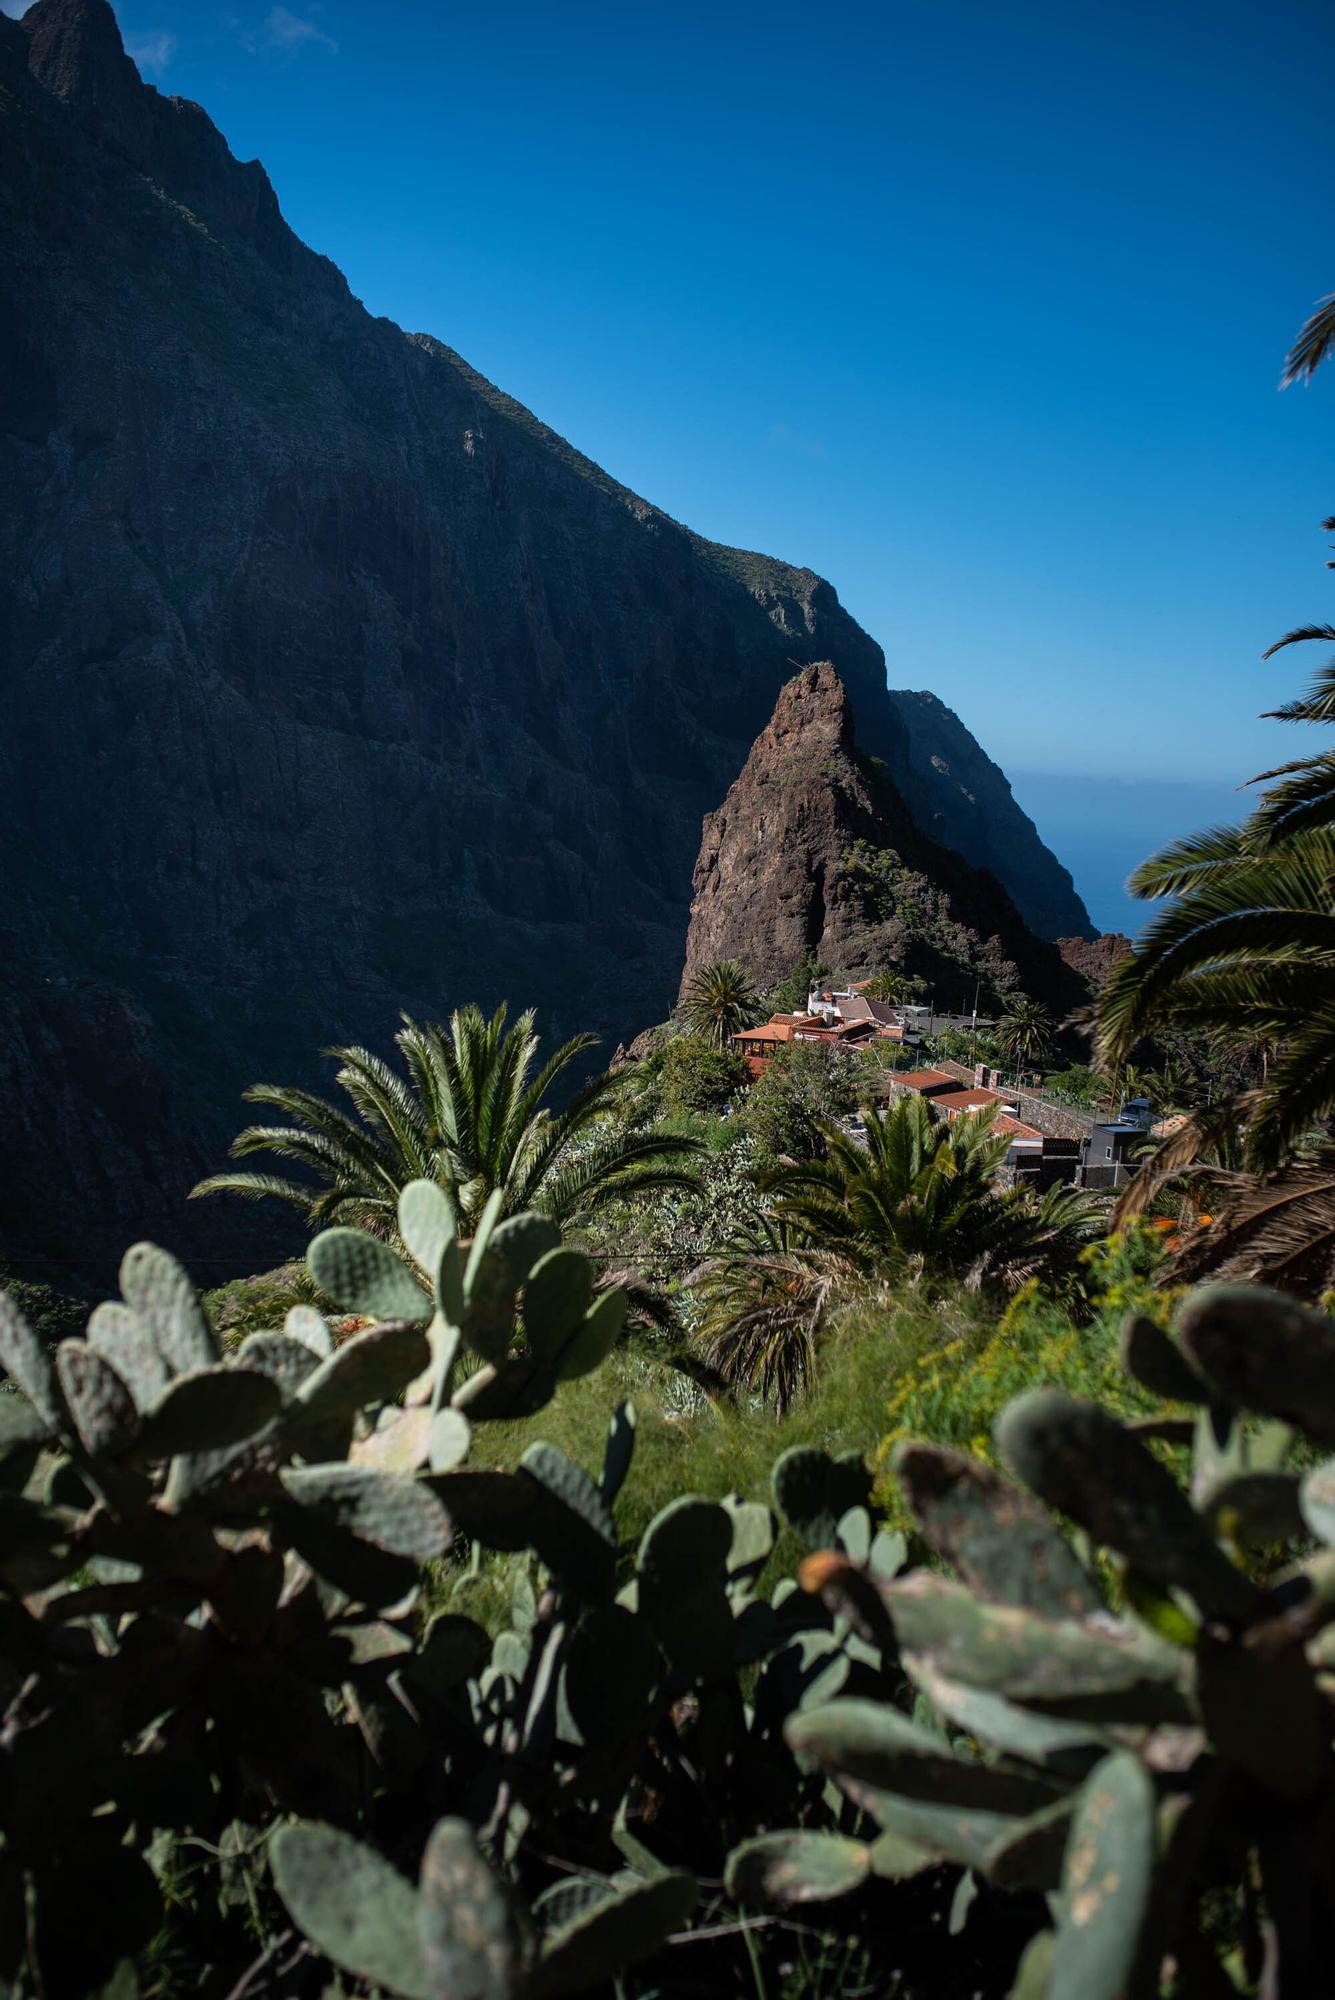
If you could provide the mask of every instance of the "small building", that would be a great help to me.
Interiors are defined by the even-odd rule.
[[[946,1092],[959,1091],[959,1080],[944,1070],[930,1068],[898,1074],[891,1073],[888,1079],[896,1094],[910,1094],[932,1099]]]
[[[1005,1101],[1000,1093],[987,1088],[957,1089],[934,1095],[932,1099],[933,1110],[943,1114],[948,1120],[993,1107],[1003,1106],[1014,1115],[1015,1106],[1005,1106]]]
[[[1005,1136],[1009,1143],[1003,1164],[1019,1171],[1037,1174],[1041,1166],[1045,1148],[1044,1135],[1036,1128],[1025,1123],[1011,1113],[1003,1111],[994,1121],[993,1130],[997,1135]]]
[[[1120,1117],[1114,1121],[1094,1124],[1089,1135],[1081,1144],[1083,1163],[1082,1182],[1088,1188],[1116,1188],[1125,1180],[1132,1152],[1145,1143],[1148,1127]]]

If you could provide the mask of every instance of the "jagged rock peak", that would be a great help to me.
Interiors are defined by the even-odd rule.
[[[287,275],[297,270],[327,293],[346,296],[346,284],[331,264],[306,250],[287,227],[265,170],[258,161],[238,162],[207,112],[189,99],[163,95],[143,80],[124,47],[116,16],[107,0],[38,0],[16,25],[27,38],[27,66],[34,79],[65,106],[86,139],[101,152],[137,170],[212,229],[242,237],[272,266]]]
[[[1062,1005],[1081,990],[1055,948],[1032,934],[997,880],[922,833],[885,764],[859,751],[849,696],[833,664],[822,662],[804,668],[781,687],[773,713],[722,804],[704,818],[681,991],[707,966],[721,959],[738,959],[762,990],[781,981],[808,950],[842,973],[894,966],[932,982],[947,1003],[976,986],[995,995],[1017,988]]]
[[[772,719],[752,750],[753,759],[767,748],[783,746],[791,737],[800,736],[809,746],[818,736],[833,749],[849,752],[854,742],[853,719],[847,691],[833,663],[826,661],[807,665],[780,689]]]
[[[96,125],[99,137],[116,141],[122,150],[128,144],[141,144],[148,129],[142,102],[144,87],[134,64],[126,53],[115,14],[107,0],[37,0],[19,22],[29,41],[29,66],[34,76],[53,94],[65,100],[84,122]]]

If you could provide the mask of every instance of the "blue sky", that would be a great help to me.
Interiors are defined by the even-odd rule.
[[[1315,660],[1257,656],[1288,625],[1335,614],[1319,521],[1335,510],[1335,366],[1309,390],[1276,391],[1285,346],[1317,296],[1335,286],[1327,179],[1333,17],[1323,0],[1257,4],[861,4],[498,4],[485,8],[363,0],[119,0],[122,31],[153,82],[204,102],[241,158],[262,157],[298,233],[338,262],[371,310],[440,336],[624,481],[706,534],[817,567],[887,651],[892,683],[934,688],[1008,770],[1232,784],[1291,744],[1256,712],[1289,694]]]

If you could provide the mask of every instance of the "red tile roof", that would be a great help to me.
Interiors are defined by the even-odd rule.
[[[892,1080],[902,1088],[917,1092],[958,1081],[945,1071],[929,1068],[895,1075]]]
[[[933,1097],[934,1107],[957,1113],[981,1109],[1004,1102],[999,1093],[988,1089],[976,1088],[965,1090],[958,1090]]]
[[[1009,1113],[1003,1112],[995,1119],[993,1128],[995,1132],[1017,1139],[1034,1140],[1042,1140],[1044,1135],[1037,1129],[1023,1122]]]

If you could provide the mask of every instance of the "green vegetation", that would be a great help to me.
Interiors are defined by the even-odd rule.
[[[655,1070],[656,1100],[661,1113],[670,1119],[691,1112],[721,1112],[748,1081],[747,1064],[729,1047],[719,1045],[693,1033],[675,1037],[662,1052]]]
[[[853,1111],[857,1103],[866,1058],[816,1042],[796,1041],[781,1045],[740,1106],[740,1118],[762,1159],[808,1158],[824,1149],[824,1125]]]
[[[997,1024],[994,1037],[996,1045],[1005,1058],[1018,1068],[1031,1068],[1044,1062],[1052,1052],[1056,1025],[1049,1010],[1040,1003],[1021,994],[1010,998],[1007,1012]]]
[[[126,1253],[119,1299],[51,1353],[10,1302],[0,1303],[0,1359],[14,1381],[0,1434],[6,1513],[0,1599],[11,1651],[7,1743],[31,1782],[6,1796],[3,1875],[28,1922],[4,1934],[4,1978],[15,1997],[256,1993],[289,1960],[312,1990],[519,2000],[588,1992],[848,1992],[852,1977],[912,1999],[1249,1989],[1254,1940],[1294,1994],[1321,1990],[1331,1775],[1335,1509],[1335,1321],[1269,1292],[1225,1285],[1186,1296],[1171,1323],[1151,1293],[1152,1231],[1086,1259],[1093,1337],[1061,1358],[1051,1310],[1031,1287],[988,1337],[984,1303],[909,1285],[834,1328],[821,1381],[779,1427],[696,1400],[678,1411],[619,1341],[627,1302],[536,1212],[504,1219],[498,1190],[465,1247],[445,1192],[421,1178],[400,1193],[395,1250],[369,1232],[335,1226],[311,1243],[308,1279],[335,1308],[372,1324],[340,1346],[309,1305],[225,1355],[180,1266],[147,1244]],[[919,1358],[935,1340],[938,1368],[966,1349],[977,1387],[947,1421],[986,1419],[999,1357],[1053,1378],[1004,1404],[985,1458],[903,1432],[927,1407]],[[870,1417],[890,1428],[877,1489],[866,1459]],[[1118,1384],[1109,1346],[1115,1314],[1130,1383]],[[644,1412],[609,1395],[638,1372]]]
[[[303,1182],[269,1172],[231,1172],[210,1176],[192,1194],[235,1193],[254,1200],[273,1195],[298,1207],[312,1224],[342,1220],[392,1236],[398,1195],[410,1180],[427,1177],[444,1191],[460,1228],[470,1229],[494,1195],[507,1215],[532,1207],[565,1221],[634,1192],[689,1183],[690,1138],[631,1127],[611,1117],[627,1087],[625,1073],[605,1072],[578,1087],[558,1112],[544,1102],[563,1073],[596,1043],[591,1035],[573,1037],[539,1067],[531,1011],[507,1028],[504,1006],[488,1019],[473,1005],[454,1012],[447,1028],[407,1021],[395,1039],[407,1063],[408,1079],[360,1046],[332,1051],[340,1065],[336,1079],[353,1104],[354,1117],[304,1090],[260,1084],[246,1092],[247,1100],[273,1106],[291,1122],[248,1127],[232,1144],[233,1158],[269,1152],[306,1168],[312,1178]]]
[[[682,1019],[692,1033],[720,1048],[726,1048],[735,1034],[753,1026],[763,1018],[764,1009],[749,977],[736,961],[726,960],[704,967],[693,979],[679,1010]]]
[[[775,1013],[804,1012],[811,992],[827,984],[833,976],[833,968],[816,958],[812,951],[807,951],[788,975],[768,996],[769,1005]]]

